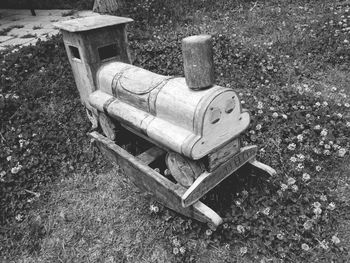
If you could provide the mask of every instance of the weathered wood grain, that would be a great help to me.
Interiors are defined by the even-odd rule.
[[[109,117],[105,114],[101,112],[100,114],[99,112],[99,123],[105,136],[113,141],[116,139],[116,126],[111,118]]]
[[[155,146],[151,148],[137,156],[137,157],[140,161],[146,165],[148,165],[153,162],[158,158],[165,154],[166,154],[166,152],[158,147]]]
[[[133,156],[114,143],[114,142],[96,132],[89,133],[89,135],[101,151],[103,155],[110,158],[110,160],[119,165],[134,184],[144,191],[152,194],[156,199],[167,207],[181,214],[195,219],[201,222],[213,224],[215,226],[222,224],[222,218],[210,208],[201,202],[197,202],[186,208],[182,207],[181,202],[181,196],[185,193],[186,189],[178,184],[173,183],[160,174],[156,172],[151,168],[143,163],[137,158]]]
[[[208,166],[208,171],[210,172],[217,168],[220,165],[224,163],[228,160],[234,155],[240,151],[240,138],[235,138],[230,142],[217,150],[209,154],[206,158],[207,158]]]
[[[212,46],[211,35],[197,35],[193,36],[187,37],[182,40],[182,47],[184,66],[184,72],[187,84],[190,89],[199,90],[208,88],[214,85],[214,67]]]
[[[182,203],[183,207],[187,207],[196,202],[204,195],[239,168],[249,161],[255,158],[257,151],[257,146],[248,146],[240,149],[240,152],[234,156],[228,161],[220,166],[215,170],[211,172],[205,172],[199,176],[196,180],[191,186],[184,194],[182,197]]]
[[[202,165],[201,166],[199,161],[194,161],[187,158],[175,152],[169,152],[166,157],[166,162],[167,166],[171,173],[178,183],[187,188],[191,186],[196,178],[204,171],[204,167]]]
[[[257,172],[259,174],[266,175],[264,176],[268,177],[276,175],[276,171],[271,167],[258,161],[254,159],[255,160],[251,160],[250,163],[254,168]]]

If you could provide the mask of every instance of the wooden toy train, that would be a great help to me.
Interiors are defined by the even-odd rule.
[[[222,223],[222,218],[214,211],[199,200],[208,192],[230,175],[244,165],[269,175],[276,173],[272,168],[259,162],[255,158],[257,151],[257,146],[241,147],[239,135],[247,128],[250,122],[249,112],[242,110],[239,96],[231,89],[214,85],[214,77],[211,42],[210,36],[203,35],[188,37],[183,40],[183,47],[185,78],[159,75],[138,67],[131,65],[127,48],[126,25],[132,19],[113,16],[102,15],[62,22],[56,25],[61,29],[66,49],[73,71],[82,102],[86,108],[88,116],[95,127],[100,126],[105,136],[95,131],[89,134],[103,153],[119,165],[139,188],[154,195],[157,200],[169,208],[187,216],[215,227]]]

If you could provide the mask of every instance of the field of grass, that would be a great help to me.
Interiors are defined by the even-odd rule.
[[[350,257],[350,177],[350,98],[350,3],[346,1],[317,0],[299,1],[190,1],[135,0],[124,6],[123,13],[136,21],[129,28],[129,43],[134,64],[158,73],[169,75],[183,75],[181,51],[181,39],[190,35],[204,33],[213,35],[217,84],[233,88],[240,96],[243,106],[251,111],[253,121],[243,137],[243,144],[255,144],[259,146],[258,159],[276,169],[278,175],[268,180],[237,174],[229,178],[206,196],[204,202],[218,210],[226,222],[214,232],[206,226],[177,214],[159,205],[132,185],[122,171],[112,167],[90,144],[86,134],[91,129],[82,109],[60,35],[34,46],[0,53],[0,110],[0,260],[4,262],[348,262]]]

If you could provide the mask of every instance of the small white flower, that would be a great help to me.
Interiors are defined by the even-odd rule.
[[[278,117],[278,113],[276,112],[275,111],[272,115],[273,118],[277,118]]]
[[[310,248],[309,245],[308,245],[305,243],[304,242],[301,246],[302,249],[306,251],[309,251]]]
[[[244,226],[240,225],[237,225],[237,229],[238,233],[240,233],[241,234],[245,232],[245,230]]]
[[[290,158],[291,163],[292,162],[296,162],[297,160],[297,158],[293,156]]]
[[[292,143],[288,145],[287,148],[289,150],[294,151],[296,148],[296,144],[294,143]]]
[[[297,154],[297,157],[299,161],[303,162],[305,160],[305,156],[302,154]]]
[[[340,157],[344,157],[347,151],[345,148],[340,148],[338,151],[338,156]]]
[[[291,185],[295,184],[296,180],[292,177],[289,177],[287,181],[288,186],[289,185]]]
[[[150,211],[156,213],[160,212],[159,211],[159,207],[155,205],[151,204],[153,205],[150,205]]]
[[[282,114],[282,118],[285,119],[287,119],[288,118],[286,114]]]
[[[328,132],[327,129],[323,129],[321,132],[321,136],[323,137],[327,136]]]
[[[303,226],[305,230],[310,230],[311,229],[313,225],[313,221],[311,220],[306,220],[308,221],[304,222]]]
[[[317,107],[321,106],[320,102],[316,102],[315,105]]]
[[[315,202],[311,205],[315,208],[320,208],[321,206],[322,205],[318,202]]]
[[[181,244],[179,240],[175,237],[175,238],[172,239],[172,242],[174,246],[180,246]]]
[[[328,247],[328,242],[325,240],[323,240],[323,241],[319,243],[321,248],[322,248],[326,250],[330,247]]]
[[[303,169],[304,169],[304,165],[302,163],[298,163],[296,168],[299,172],[300,171]]]
[[[328,105],[328,102],[326,101],[325,101],[321,104],[325,107],[329,106]]]
[[[344,103],[344,105],[347,109],[348,108],[350,107],[350,104],[348,103]]]
[[[320,196],[320,200],[325,202],[326,200],[327,202],[327,196],[323,194]]]
[[[263,214],[268,215],[269,215],[270,211],[270,207],[268,207],[262,210],[262,212]]]
[[[303,141],[303,135],[301,134],[300,133],[297,137],[298,141],[301,142]]]
[[[19,214],[17,214],[15,218],[17,222],[18,220],[18,222],[21,221],[22,221],[23,217],[23,215]]]
[[[244,255],[245,254],[246,254],[248,250],[247,247],[241,247],[240,249],[240,253]]]
[[[257,107],[259,109],[263,109],[263,103],[260,101],[259,100]]]
[[[208,229],[206,231],[206,235],[208,236],[212,235],[212,230]]]
[[[288,189],[288,186],[287,185],[282,183],[281,186],[281,190],[284,191]]]
[[[186,250],[185,247],[182,246],[182,248],[181,246],[179,250],[181,254],[185,254]]]
[[[262,110],[258,110],[258,114],[263,114],[263,111]]]
[[[313,209],[314,214],[318,216],[319,215],[322,213],[322,209],[319,207],[317,207]]]
[[[16,174],[22,169],[22,165],[20,165],[18,164],[17,166],[12,168],[11,171],[12,174]]]
[[[297,185],[292,185],[292,187],[291,187],[293,192],[295,193],[296,192],[299,190]]]
[[[257,124],[256,126],[256,130],[260,130],[262,127],[262,125],[261,124]]]
[[[340,243],[340,239],[335,235],[333,235],[332,238],[332,242],[335,244],[339,244]]]
[[[179,248],[175,247],[173,249],[173,254],[176,255],[179,253]]]
[[[316,166],[315,168],[317,172],[321,171],[322,168],[320,166]]]
[[[314,128],[314,130],[320,130],[321,128],[321,126],[320,125],[316,125]]]
[[[327,209],[332,210],[336,209],[334,208],[336,207],[334,202],[333,202],[329,203],[329,205],[327,207]]]
[[[13,156],[9,156],[5,159],[8,161],[11,161],[12,157]]]
[[[279,240],[283,240],[284,237],[283,233],[279,233],[278,232],[277,237]]]
[[[307,173],[303,173],[302,178],[303,181],[305,182],[311,179],[310,175]]]
[[[324,150],[323,154],[324,152],[324,155],[330,156],[328,155],[331,155],[331,152],[328,150]]]

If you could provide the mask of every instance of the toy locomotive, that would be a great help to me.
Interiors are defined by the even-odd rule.
[[[93,17],[76,19],[56,24],[61,30],[68,55],[82,103],[86,107],[88,116],[94,127],[101,127],[104,135],[95,131],[89,134],[102,152],[121,167],[134,183],[141,189],[152,194],[160,203],[182,214],[215,227],[222,223],[222,218],[214,211],[199,200],[209,191],[245,164],[263,173],[270,175],[276,173],[272,168],[255,160],[257,146],[241,147],[239,135],[249,126],[250,116],[248,111],[242,110],[239,98],[233,90],[214,84],[211,42],[210,36],[203,35],[188,37],[183,40],[183,47],[185,78],[160,75],[135,66],[131,65],[127,47],[126,26],[133,19],[104,15],[98,15]],[[141,152],[126,149],[125,145],[136,144],[144,141]],[[155,163],[161,163],[162,171],[155,169]]]

